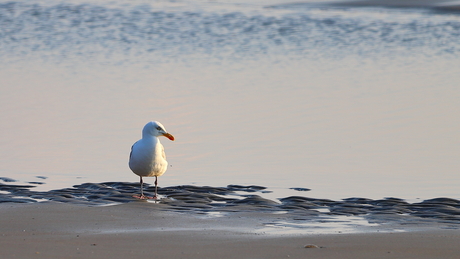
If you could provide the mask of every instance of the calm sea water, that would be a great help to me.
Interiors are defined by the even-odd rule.
[[[162,138],[171,167],[159,180],[160,186],[187,184],[222,186],[234,184],[267,186],[276,198],[294,194],[337,199],[350,197],[423,199],[443,196],[460,199],[460,84],[460,15],[418,9],[342,8],[293,4],[275,1],[236,2],[187,0],[183,1],[76,1],[0,1],[0,176],[16,179],[19,183],[44,182],[35,189],[44,190],[67,187],[84,182],[121,181],[139,181],[127,165],[131,145],[141,137],[141,129],[149,120],[159,120],[176,138],[175,142]],[[291,187],[311,188],[310,192],[295,192]]]

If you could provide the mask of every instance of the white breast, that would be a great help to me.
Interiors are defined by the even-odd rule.
[[[130,157],[129,164],[130,169],[136,174],[140,176],[145,177],[160,176],[164,174],[167,169],[168,164],[166,159],[163,146],[160,142],[158,138],[153,136],[150,138],[144,138],[138,141],[133,145]]]

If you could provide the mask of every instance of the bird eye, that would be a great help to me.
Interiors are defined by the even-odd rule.
[[[162,129],[162,128],[158,126],[158,127],[155,128],[159,131],[163,130]]]

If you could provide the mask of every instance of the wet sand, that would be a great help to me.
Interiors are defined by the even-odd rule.
[[[134,258],[138,256],[154,258],[345,258],[458,258],[459,250],[460,232],[456,229],[446,229],[443,224],[425,224],[402,233],[379,233],[378,230],[351,234],[331,234],[297,235],[278,234],[274,235],[254,232],[268,220],[261,212],[232,213],[223,217],[201,216],[192,212],[183,213],[161,210],[164,205],[145,202],[136,202],[112,206],[89,206],[49,202],[28,204],[4,203],[0,205],[1,216],[0,221],[2,232],[0,247],[5,258]]]
[[[411,204],[397,197],[378,200],[362,198],[350,198],[337,201],[307,197],[308,189],[298,190],[301,195],[281,198],[276,201],[263,198],[263,194],[270,191],[265,187],[253,185],[249,186],[231,185],[224,187],[196,186],[187,185],[160,188],[161,201],[143,201],[132,198],[132,194],[138,192],[138,184],[118,182],[88,183],[63,189],[44,192],[33,191],[32,185],[16,185],[11,182],[0,183],[0,224],[2,231],[0,246],[4,258],[132,258],[138,256],[156,258],[274,258],[414,258],[456,258],[460,252],[458,245],[460,238],[460,201],[447,198],[438,198]],[[146,185],[146,194],[153,191],[152,186]]]
[[[158,192],[161,198],[158,205],[163,211],[182,212],[187,211],[204,214],[214,213],[245,212],[262,211],[268,214],[284,214],[289,221],[296,221],[318,219],[325,217],[350,216],[364,217],[368,220],[377,223],[391,219],[397,222],[403,221],[407,223],[424,221],[429,222],[444,222],[456,224],[460,224],[460,200],[442,197],[411,203],[399,198],[390,197],[375,200],[362,197],[351,197],[340,200],[334,200],[308,197],[308,188],[295,188],[299,195],[284,197],[280,197],[275,200],[264,198],[264,194],[272,192],[266,187],[255,185],[229,185],[222,187],[184,185],[159,188]],[[34,185],[26,185],[14,184],[14,179],[3,179],[6,184],[0,184],[0,203],[20,203],[55,202],[93,206],[110,205],[137,202],[139,201],[131,196],[139,192],[139,184],[131,182],[119,182],[85,183],[68,188],[46,191],[33,191]],[[154,187],[148,184],[144,184],[144,195],[153,196],[155,191]]]
[[[179,186],[159,187],[158,192],[161,198],[157,205],[165,211],[205,213],[223,213],[249,211],[261,211],[285,215],[288,220],[300,220],[325,217],[348,216],[355,216],[364,217],[368,220],[378,223],[383,219],[388,220],[409,222],[413,221],[444,222],[460,223],[460,200],[442,197],[411,203],[399,198],[390,197],[375,200],[362,197],[351,197],[340,200],[334,200],[308,197],[308,188],[294,188],[299,195],[278,198],[274,200],[263,197],[272,191],[263,186],[253,185],[229,185],[222,187],[185,185]],[[86,183],[62,189],[46,191],[33,191],[34,185],[19,185],[6,182],[5,184],[0,184],[0,203],[22,203],[55,202],[93,206],[110,205],[137,202],[139,201],[131,196],[139,192],[139,183],[121,182]],[[155,190],[152,185],[144,184],[144,195],[153,196]]]

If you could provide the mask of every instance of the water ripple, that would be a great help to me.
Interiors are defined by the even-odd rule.
[[[139,6],[120,8],[89,4],[61,4],[49,6],[19,2],[0,3],[0,56],[7,57],[24,56],[35,54],[57,58],[67,58],[75,56],[110,59],[143,59],[154,61],[163,58],[180,57],[184,55],[204,55],[222,58],[243,58],[278,54],[304,58],[319,56],[326,57],[339,57],[349,55],[379,55],[391,53],[402,54],[421,53],[426,55],[455,54],[459,52],[460,22],[456,16],[447,16],[420,14],[405,15],[401,12],[373,18],[368,14],[312,9],[286,12],[280,15],[279,10],[268,8],[255,12],[234,11],[228,12],[169,10],[158,10],[145,6]]]

